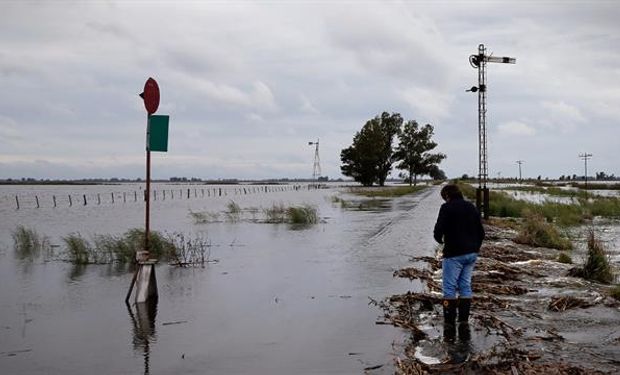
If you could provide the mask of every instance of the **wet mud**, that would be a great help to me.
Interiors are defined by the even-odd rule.
[[[620,372],[620,302],[608,296],[608,286],[589,282],[579,278],[567,276],[572,266],[556,262],[559,251],[545,248],[535,248],[513,242],[515,231],[486,224],[488,238],[481,250],[472,281],[474,297],[469,325],[461,323],[456,327],[444,327],[441,301],[441,264],[438,257],[420,257],[412,259],[414,266],[398,270],[393,276],[421,281],[425,288],[422,293],[411,292],[393,296],[381,302],[372,301],[384,310],[384,320],[378,324],[394,324],[410,333],[401,357],[396,358],[396,374],[610,374]]]

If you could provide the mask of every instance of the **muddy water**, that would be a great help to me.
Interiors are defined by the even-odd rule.
[[[111,204],[15,210],[10,195],[0,207],[2,219],[0,226],[0,369],[6,374],[89,373],[124,374],[146,373],[161,374],[183,373],[244,374],[351,374],[363,372],[365,368],[384,365],[374,373],[393,373],[391,362],[403,339],[401,330],[374,323],[382,312],[368,304],[369,298],[380,299],[418,287],[415,283],[392,277],[392,272],[407,265],[410,257],[431,254],[434,249],[431,232],[436,213],[441,203],[435,187],[416,195],[368,205],[362,200],[334,188],[239,195],[229,190],[230,195],[198,199],[154,202],[152,224],[154,230],[205,234],[211,243],[210,258],[219,261],[202,267],[182,269],[161,264],[157,268],[160,301],[149,309],[133,306],[129,310],[123,301],[131,275],[110,265],[79,267],[56,260],[19,261],[14,257],[11,232],[17,225],[23,225],[49,237],[57,253],[64,249],[60,237],[77,231],[86,238],[96,233],[120,233],[143,224],[143,210],[139,203]],[[247,221],[194,224],[188,212],[223,212],[232,199],[243,209],[269,207],[274,204],[312,204],[319,208],[321,223],[308,228],[294,228],[284,224],[260,224]],[[119,191],[118,187],[87,187],[89,193]],[[330,198],[335,195],[349,202],[344,209]],[[63,187],[57,187],[43,193],[61,195]]]

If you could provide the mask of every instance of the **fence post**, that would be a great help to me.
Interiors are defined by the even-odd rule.
[[[163,200],[165,200],[165,195],[166,197],[165,192],[166,191],[164,188],[163,193]]]
[[[116,203],[115,202],[114,197],[114,192],[111,193],[112,204]]]
[[[68,196],[69,200],[69,205],[71,208],[72,204],[72,201],[70,193]]]
[[[53,205],[55,209],[57,205],[56,201],[56,198],[54,194],[53,196]]]
[[[17,195],[15,196],[17,207],[16,209],[19,210],[20,207],[19,204],[18,196]]]
[[[127,193],[123,192],[123,202],[126,203],[126,194]]]
[[[222,194],[222,190],[223,189],[219,188],[219,196],[223,195]]]
[[[85,193],[83,196],[84,205],[87,205],[87,201]]]
[[[38,195],[37,197],[35,194],[35,197],[37,208],[40,208],[39,203]]]
[[[187,192],[187,199],[190,199],[190,190],[188,187]]]
[[[134,201],[137,202],[137,191],[134,191]]]
[[[98,203],[99,206],[101,203],[100,195],[101,194],[97,193]]]

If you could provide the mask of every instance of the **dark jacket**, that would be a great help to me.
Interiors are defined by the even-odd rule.
[[[461,198],[453,198],[441,206],[436,224],[434,228],[434,237],[437,242],[444,244],[443,253],[443,258],[449,258],[474,252],[478,252],[482,244],[485,234],[479,213],[472,203]]]

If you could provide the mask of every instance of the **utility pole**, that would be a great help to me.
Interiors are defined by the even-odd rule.
[[[584,177],[585,179],[585,183],[586,197],[587,195],[588,186],[587,184],[588,180],[587,163],[588,161],[593,155],[589,153],[582,153],[584,154],[579,154],[579,157],[584,160],[584,165],[585,173]]]
[[[521,171],[522,173],[521,166],[523,162],[524,164],[524,161],[522,160],[517,160],[516,162],[519,166],[519,181],[522,182],[522,175]]]
[[[309,147],[310,146],[315,145],[315,151],[313,167],[313,173],[312,178],[318,186],[318,179],[321,175],[321,171],[319,153],[319,140],[318,138],[316,142],[308,142]]]
[[[476,192],[476,205],[479,210],[483,212],[484,218],[488,220],[489,214],[489,189],[487,188],[488,172],[487,142],[486,121],[486,94],[487,90],[486,79],[486,62],[515,64],[517,59],[509,57],[498,57],[486,55],[486,48],[482,43],[478,47],[478,54],[469,56],[469,61],[471,66],[478,70],[478,86],[465,91],[472,92],[478,92],[478,109],[479,161],[478,188]]]

